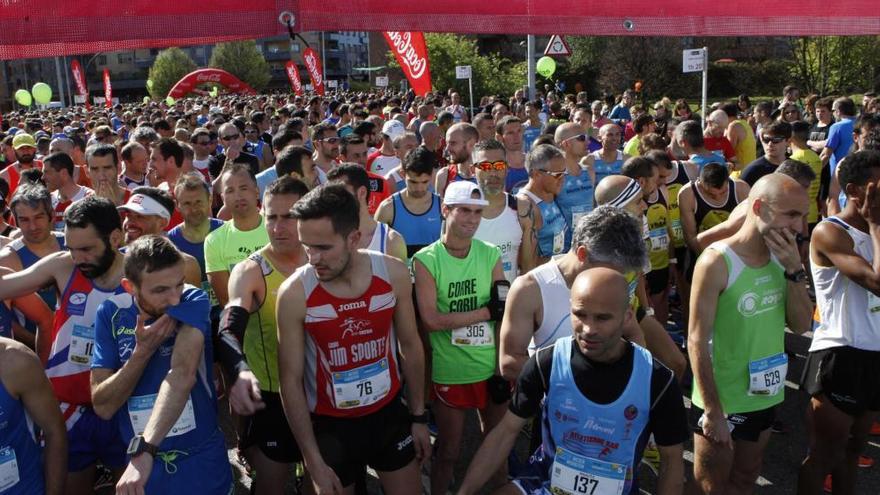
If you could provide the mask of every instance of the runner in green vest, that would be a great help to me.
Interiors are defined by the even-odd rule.
[[[498,339],[496,330],[503,314],[508,283],[504,277],[500,248],[473,238],[481,219],[483,208],[489,204],[478,185],[466,181],[450,182],[445,191],[442,209],[447,225],[440,239],[415,254],[413,263],[417,300],[423,325],[427,330],[432,353],[431,392],[438,429],[436,454],[432,464],[431,493],[446,493],[452,480],[454,463],[459,459],[462,433],[467,409],[478,409],[483,433],[490,431],[504,414],[510,395],[510,384],[499,375],[497,354]]]
[[[694,373],[694,388],[691,418],[694,431],[695,481],[703,493],[746,493],[751,491],[761,469],[763,452],[768,440],[777,405],[783,402],[788,358],[783,350],[785,325],[800,334],[810,328],[811,302],[806,290],[806,276],[795,239],[808,212],[808,195],[795,179],[779,174],[770,174],[759,180],[749,194],[750,205],[744,225],[737,234],[707,248],[697,261],[693,279],[688,341],[688,350]]]
[[[229,392],[229,402],[234,412],[241,416],[240,448],[257,473],[251,492],[258,495],[282,493],[291,472],[291,463],[301,460],[301,455],[286,419],[279,394],[276,311],[277,292],[284,280],[308,260],[297,234],[297,223],[289,213],[293,205],[309,191],[304,182],[285,175],[268,186],[263,199],[263,217],[270,244],[247,257],[233,268],[229,280],[229,301],[222,313],[217,354],[232,385]]]

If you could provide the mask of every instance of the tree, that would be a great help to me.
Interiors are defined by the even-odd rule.
[[[880,64],[876,61],[880,55],[880,40],[875,36],[820,36],[810,37],[791,38],[791,45],[794,61],[791,74],[796,78],[804,93],[816,93],[824,95],[836,93],[849,93],[877,88],[878,82],[877,76],[880,71]]]
[[[238,41],[216,44],[209,65],[229,72],[248,84],[257,91],[264,90],[271,78],[269,65],[257,48],[255,40]]]
[[[437,33],[425,33],[433,88],[444,92],[451,88],[463,95],[463,101],[467,103],[468,81],[455,79],[455,66],[470,65],[472,69],[474,98],[477,103],[482,95],[511,95],[526,83],[525,64],[514,64],[508,59],[495,54],[482,55],[478,53],[476,40],[453,34]],[[400,69],[393,54],[388,52],[389,67]]]
[[[172,87],[185,75],[197,69],[195,62],[182,50],[176,46],[160,51],[149,71],[148,79],[152,81],[152,88],[148,88],[152,98],[157,99],[164,99]]]

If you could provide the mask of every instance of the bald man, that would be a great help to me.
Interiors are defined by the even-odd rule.
[[[706,128],[704,132],[704,145],[706,150],[718,153],[723,154],[725,161],[734,165],[731,170],[736,169],[737,160],[735,151],[729,140],[725,135],[729,123],[729,119],[726,113],[722,110],[715,110],[709,114],[706,123]]]
[[[572,283],[570,320],[573,334],[537,351],[526,363],[517,381],[516,392],[502,421],[489,434],[474,457],[458,494],[476,493],[507,457],[519,433],[529,418],[548,410],[542,421],[549,426],[544,432],[542,445],[530,461],[537,476],[513,480],[494,493],[509,494],[559,492],[589,493],[600,485],[603,493],[638,493],[638,468],[641,458],[641,447],[652,433],[659,447],[661,468],[657,483],[657,494],[681,493],[684,470],[681,457],[687,433],[683,402],[673,373],[643,348],[623,340],[624,327],[635,318],[628,301],[628,284],[626,278],[612,268],[594,267],[579,274]],[[608,469],[607,463],[623,464],[627,468],[616,472]],[[608,453],[605,445],[619,445]],[[569,451],[573,441],[580,448]],[[584,425],[598,425],[587,430]]]
[[[446,146],[445,151],[450,164],[436,173],[435,180],[435,192],[442,197],[448,184],[452,182],[464,180],[477,183],[473,167],[472,154],[474,147],[479,139],[479,133],[473,125],[465,123],[458,123],[451,126],[446,133]]]
[[[621,130],[619,126],[615,124],[605,124],[599,130],[599,140],[602,144],[602,148],[591,153],[584,158],[583,164],[590,169],[594,184],[599,184],[605,177],[615,174],[620,174],[624,161],[630,157],[618,149],[621,141]]]
[[[707,247],[697,261],[693,278],[688,341],[688,350],[694,374],[693,404],[690,413],[694,439],[695,482],[703,493],[750,493],[761,469],[763,452],[769,439],[776,407],[783,402],[788,363],[784,348],[785,326],[800,334],[810,329],[812,305],[806,290],[806,278],[796,240],[809,209],[807,192],[796,180],[781,174],[770,174],[756,182],[747,199],[749,205],[745,221],[736,235]]]
[[[574,123],[565,123],[557,127],[554,136],[555,143],[563,152],[567,174],[563,179],[563,184],[556,198],[556,202],[567,222],[566,245],[570,246],[573,232],[579,220],[593,209],[593,190],[595,178],[590,169],[580,164],[581,160],[587,155],[589,141],[589,137],[586,131],[581,125]]]

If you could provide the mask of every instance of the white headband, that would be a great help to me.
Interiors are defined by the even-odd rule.
[[[618,208],[622,208],[626,205],[635,197],[642,194],[642,188],[635,179],[631,179],[628,184],[614,199],[607,203],[607,205]]]

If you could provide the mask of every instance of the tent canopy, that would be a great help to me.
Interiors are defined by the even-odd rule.
[[[672,36],[851,35],[880,34],[880,11],[875,0],[802,0],[772,4],[764,0],[734,0],[722,2],[699,0],[553,0],[491,0],[476,2],[469,0],[434,0],[426,3],[409,0],[248,0],[128,0],[124,2],[107,2],[103,0],[6,0],[0,14],[0,59],[29,58],[140,48],[189,45],[276,35],[287,31],[277,20],[282,11],[294,14],[296,31],[380,31],[384,30],[506,34],[537,34]]]

